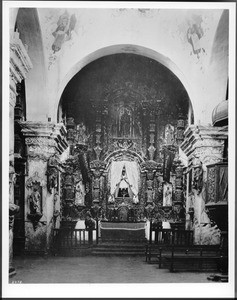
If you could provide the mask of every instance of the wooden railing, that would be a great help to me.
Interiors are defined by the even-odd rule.
[[[192,245],[193,243],[193,231],[191,230],[171,229],[159,229],[161,228],[153,229],[151,226],[150,231],[149,244],[155,243],[156,244],[163,245],[161,244],[168,245]],[[155,234],[154,233],[155,236],[153,240],[152,235],[153,231]]]
[[[159,227],[150,226],[150,231],[149,242],[145,248],[145,256],[146,262],[150,263],[154,261],[159,263],[159,268],[161,267],[162,261],[163,252],[172,249],[174,246],[180,248],[186,247],[185,248],[193,246],[193,230],[173,229],[163,229]]]
[[[62,250],[69,250],[67,251],[79,249],[88,248],[94,244],[98,244],[98,226],[95,227],[97,228],[93,230],[81,229],[74,229],[69,227],[65,227],[53,230],[53,252],[56,253],[61,251]]]

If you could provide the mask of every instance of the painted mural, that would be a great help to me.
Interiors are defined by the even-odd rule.
[[[75,14],[73,14],[70,16],[68,12],[65,9],[65,12],[60,16],[58,21],[56,30],[52,33],[55,39],[52,46],[52,51],[53,49],[54,53],[59,51],[61,48],[63,43],[71,39],[71,34],[72,30],[74,30],[76,22],[77,21],[76,18]]]

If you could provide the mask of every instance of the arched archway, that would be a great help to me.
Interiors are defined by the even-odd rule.
[[[121,166],[127,162],[133,163],[137,160],[140,166],[137,178],[141,183],[133,194],[138,197],[139,201],[135,203],[132,199],[127,205],[132,205],[137,212],[137,218],[143,218],[146,205],[155,199],[157,205],[163,203],[162,186],[163,179],[168,182],[174,179],[174,175],[170,176],[173,160],[183,139],[183,132],[189,121],[190,99],[182,83],[167,67],[153,59],[133,53],[120,53],[102,57],[88,64],[70,80],[63,92],[61,100],[61,110],[58,121],[63,121],[67,128],[68,141],[70,146],[70,156],[76,156],[78,150],[84,152],[88,166],[92,175],[90,185],[91,198],[86,201],[86,206],[90,207],[93,203],[100,204],[104,211],[108,212],[114,204],[108,203],[111,191],[109,177],[105,166],[111,161],[122,162]],[[115,199],[115,205],[120,206],[120,199]],[[127,180],[130,184],[133,180]],[[155,179],[156,184],[152,184]]]
[[[14,109],[14,165],[16,177],[14,184],[14,203],[19,207],[19,211],[15,216],[13,231],[14,232],[13,245],[14,254],[21,254],[25,247],[25,237],[26,233],[25,226],[25,206],[26,202],[25,197],[25,181],[26,169],[27,153],[25,141],[25,138],[22,132],[21,121],[25,121],[32,120],[32,111],[37,109],[37,107],[33,105],[37,97],[41,97],[42,94],[36,93],[36,89],[40,88],[41,92],[44,93],[45,83],[44,85],[45,78],[43,70],[44,66],[43,65],[43,48],[39,22],[38,18],[37,9],[33,8],[20,8],[12,10],[12,26],[11,30],[16,41],[20,45],[21,49],[27,52],[29,61],[29,65],[31,69],[27,74],[25,73],[20,77],[19,82],[22,78],[22,81],[16,84],[16,90],[17,94],[16,99],[16,103]],[[26,64],[23,57],[19,57],[19,60],[22,60],[22,65]]]
[[[187,79],[174,62],[173,62],[167,57],[151,49],[141,46],[137,45],[121,44],[105,47],[97,50],[91,53],[86,56],[71,68],[70,72],[68,72],[61,82],[57,95],[56,100],[54,107],[54,115],[57,111],[57,116],[60,109],[60,102],[62,94],[67,85],[74,76],[87,65],[96,60],[103,57],[115,54],[125,53],[130,54],[135,54],[150,58],[158,62],[164,66],[172,72],[180,81],[184,87],[189,97],[190,101],[189,108],[190,106],[189,117],[189,122],[190,124],[194,122],[194,110],[195,112],[194,102],[192,101],[195,97],[189,84]],[[55,121],[57,118],[55,115],[54,117]]]
[[[215,103],[219,103],[226,100],[227,87],[229,75],[229,65],[228,67],[229,61],[229,10],[224,10],[220,18],[215,34],[214,41],[212,47],[210,62],[210,70],[212,73],[213,79],[216,84],[216,90],[215,92],[216,96]],[[214,110],[215,104],[213,108]]]
[[[43,120],[47,121],[45,111],[46,113],[48,109],[48,105],[47,101],[42,101],[42,97],[46,97],[47,93],[46,91],[47,75],[45,65],[44,51],[38,12],[36,8],[19,8],[17,13],[14,30],[17,30],[19,33],[19,37],[22,42],[25,46],[32,63],[33,67],[29,72],[25,81],[26,102],[27,110],[27,114],[26,116],[27,120],[41,121]],[[41,103],[42,110],[39,111],[38,107],[38,103]],[[45,112],[43,117],[40,112]]]

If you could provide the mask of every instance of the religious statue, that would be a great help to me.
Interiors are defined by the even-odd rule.
[[[122,171],[121,179],[119,184],[118,197],[129,197],[128,189],[129,183],[128,185],[127,178],[125,168],[125,166]]]
[[[167,124],[165,128],[165,143],[168,145],[172,145],[174,142],[174,127],[172,125],[168,124]]]
[[[163,206],[172,206],[172,185],[168,183],[166,183],[165,185],[164,183],[163,190]]]
[[[32,194],[29,196],[30,204],[30,213],[33,214],[41,214],[41,196],[36,186],[35,188],[34,186]]]
[[[88,137],[86,133],[86,128],[84,124],[82,123],[81,123],[77,125],[76,128],[76,140],[78,144],[86,144],[87,142]]]
[[[83,181],[80,181],[76,183],[76,185],[75,190],[76,188],[75,197],[75,204],[80,206],[84,206],[85,194],[85,188],[82,182]]]
[[[120,122],[120,136],[122,137],[126,137],[130,136],[130,116],[127,111],[126,109],[124,113],[121,117]]]

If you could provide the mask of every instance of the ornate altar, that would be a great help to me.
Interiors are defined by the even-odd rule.
[[[94,218],[99,218],[103,223],[103,227],[109,226],[115,230],[119,228],[121,232],[132,231],[137,225],[144,234],[144,222],[151,217],[156,218],[160,221],[183,222],[184,218],[180,213],[183,209],[184,203],[182,181],[182,166],[178,159],[178,146],[182,142],[185,125],[185,119],[178,110],[166,115],[165,95],[160,92],[156,94],[152,89],[124,81],[121,86],[113,85],[106,88],[103,97],[99,100],[95,99],[89,103],[87,114],[91,118],[73,116],[73,111],[67,119],[68,138],[70,147],[70,159],[65,164],[65,173],[63,174],[62,195],[64,195],[65,211],[69,216],[74,215],[67,212],[73,210],[78,212],[76,216],[82,218],[84,211],[90,210]],[[84,196],[84,202],[77,197],[78,188]],[[128,224],[126,228],[121,229],[122,224]],[[84,178],[79,185],[79,177]],[[84,206],[76,205],[83,202]],[[137,224],[141,223],[142,229]]]

